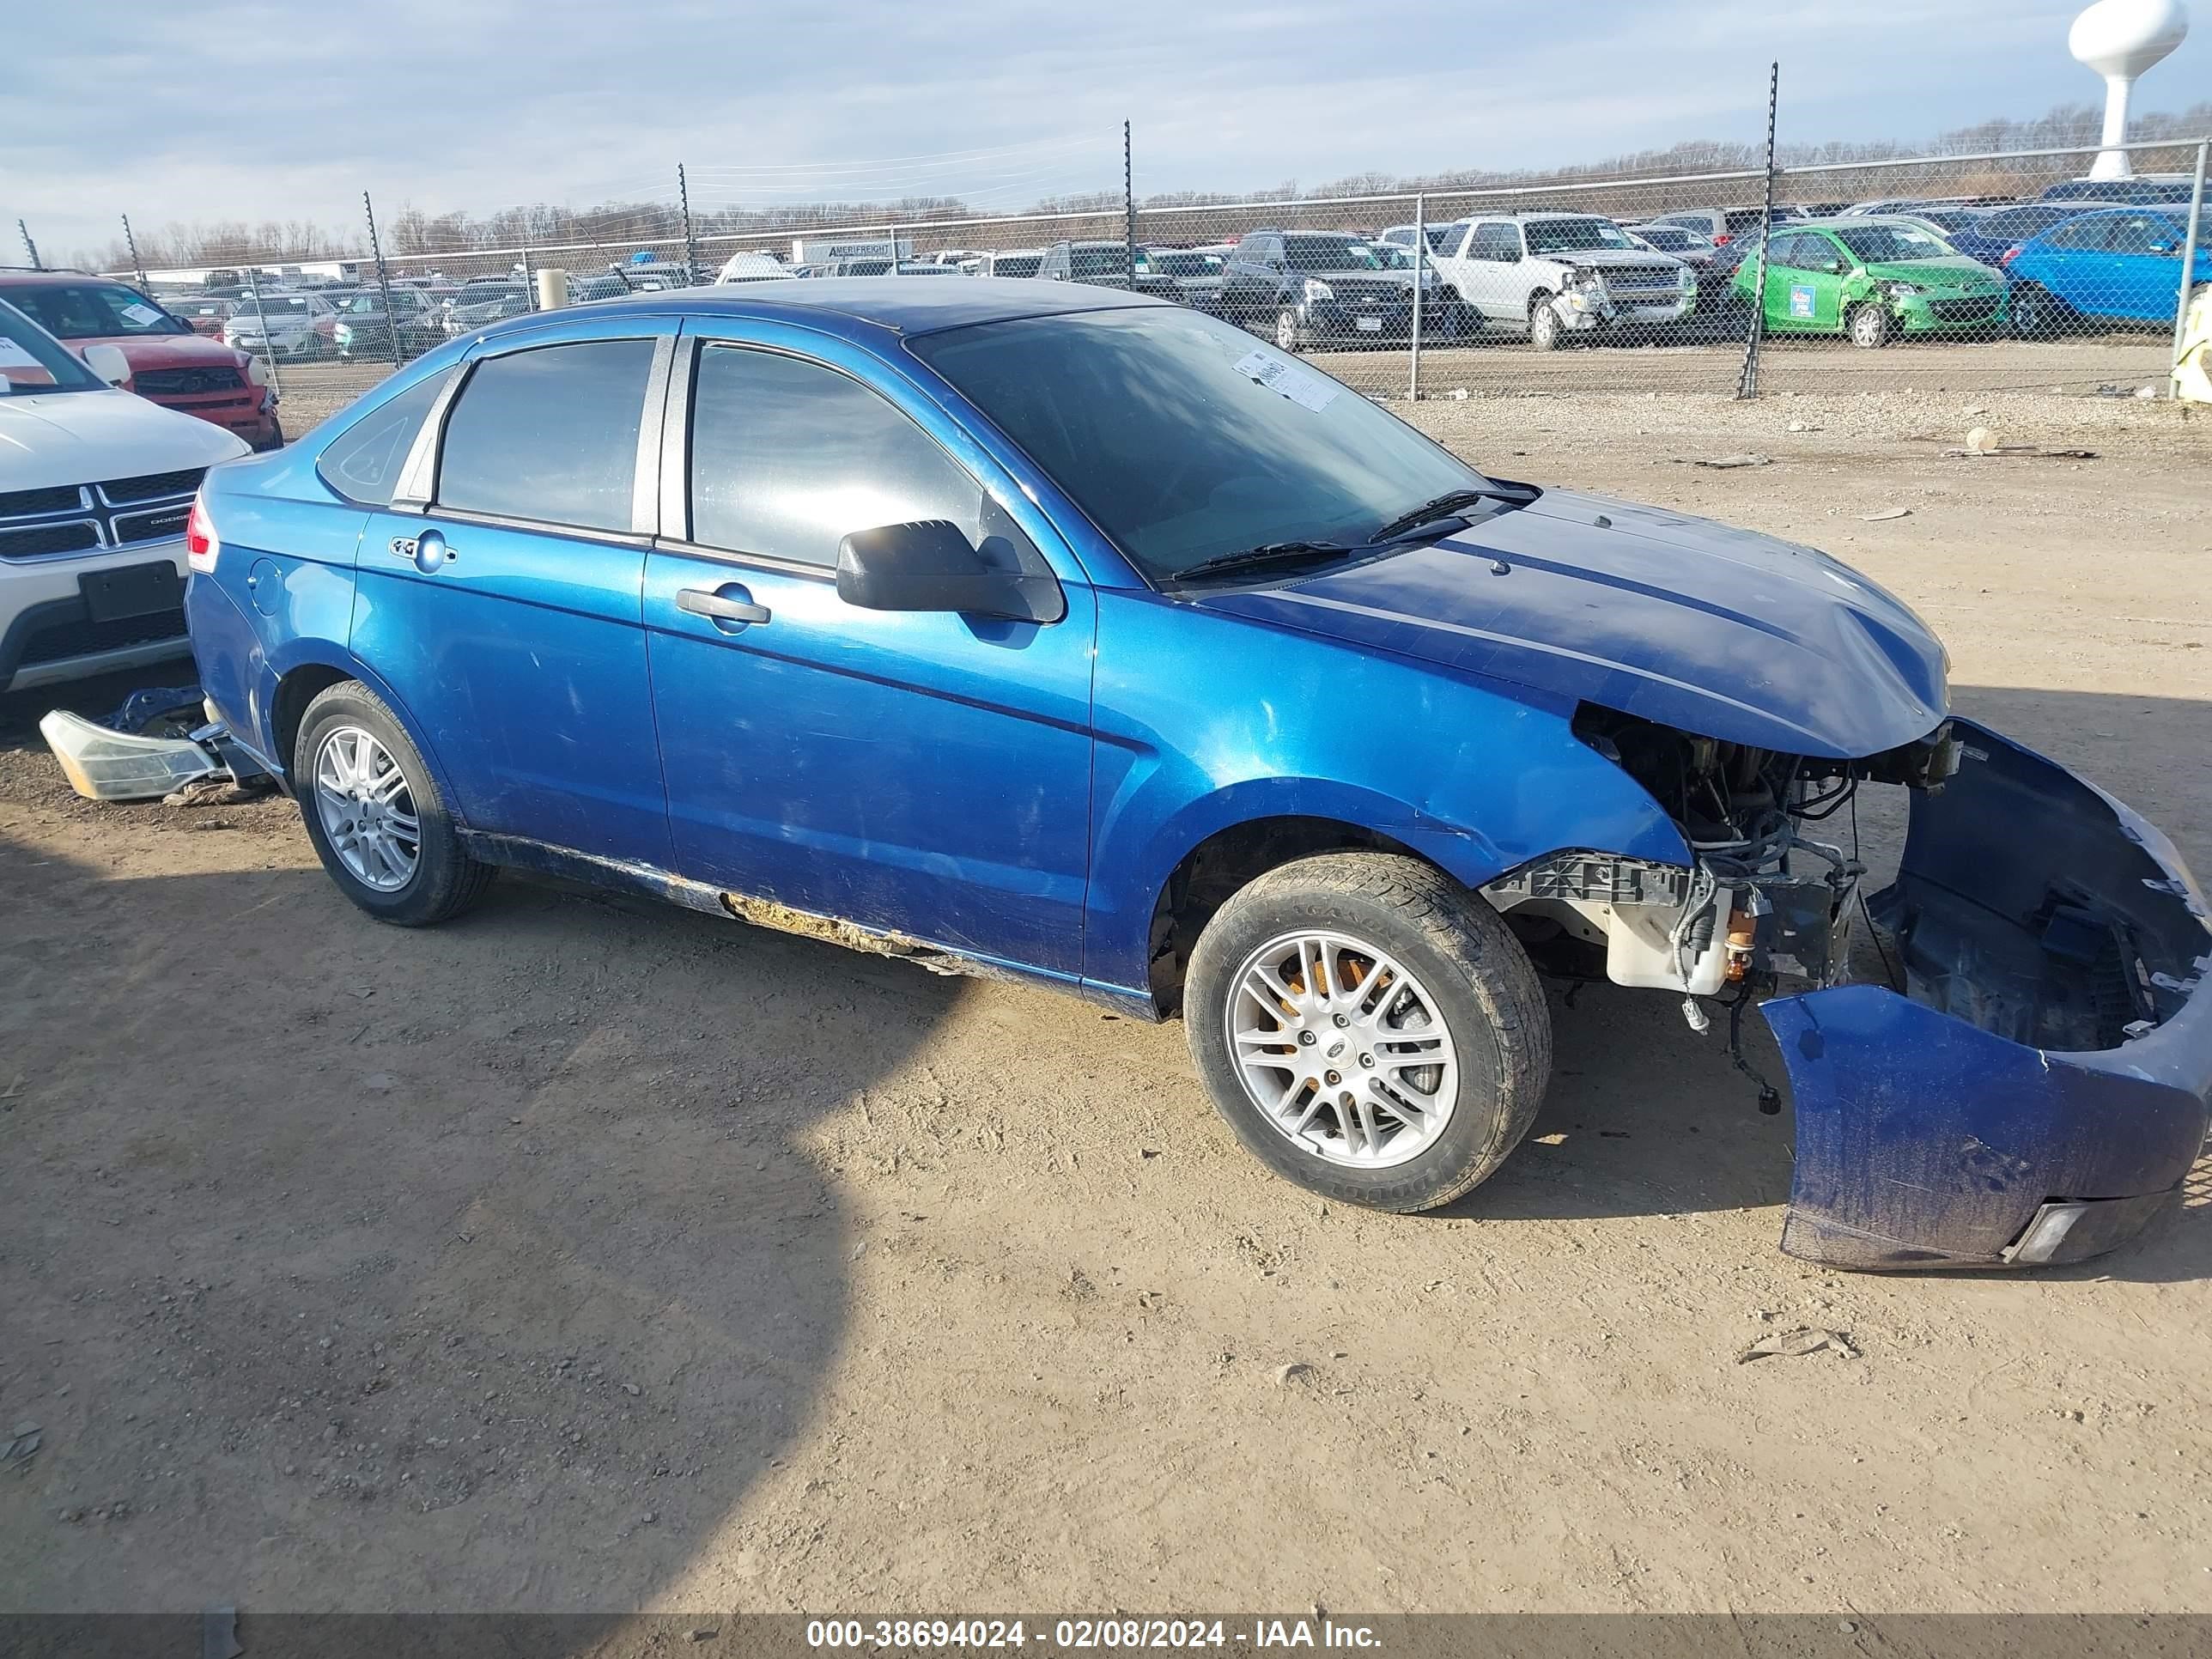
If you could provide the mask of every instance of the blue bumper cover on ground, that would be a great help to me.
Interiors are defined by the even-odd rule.
[[[1783,1249],[1802,1258],[1855,1268],[1892,1269],[2067,1261],[2097,1255],[2131,1237],[2172,1196],[2203,1148],[2212,1084],[2212,930],[2205,898],[2166,836],[2128,808],[2062,767],[1981,726],[1954,720],[1966,749],[1960,773],[1939,792],[1917,797],[1899,879],[1871,904],[1902,948],[1907,993],[1853,983],[1763,1004],[1792,1079],[1797,1158]]]

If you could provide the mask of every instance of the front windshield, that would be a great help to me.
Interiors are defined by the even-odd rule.
[[[1223,262],[1218,256],[1192,252],[1169,251],[1155,251],[1152,256],[1153,264],[1166,275],[1177,277],[1202,277],[1219,273]]]
[[[257,303],[251,302],[240,311],[243,315],[273,317],[282,315],[296,316],[311,314],[314,308],[307,298],[296,296],[265,296]]]
[[[1378,244],[1371,245],[1371,250],[1383,268],[1394,270],[1411,270],[1413,264],[1413,249],[1393,244]]]
[[[29,284],[14,290],[14,303],[47,331],[64,340],[191,333],[191,326],[133,290],[117,283],[88,282]]]
[[[1528,252],[1537,256],[1560,252],[1613,249],[1635,252],[1636,243],[1624,232],[1612,222],[1595,217],[1530,221],[1524,226]]]
[[[1860,228],[1838,229],[1833,232],[1862,264],[1905,263],[1950,258],[1954,251],[1930,232],[1901,225],[1875,224]]]
[[[1385,268],[1368,243],[1356,239],[1340,236],[1291,235],[1285,238],[1286,264],[1291,270],[1299,271],[1334,271],[1355,270],[1377,270]]]
[[[0,301],[0,395],[33,395],[43,392],[96,390],[103,384],[70,351],[15,307]]]
[[[1656,248],[1665,251],[1687,250],[1696,245],[1688,231],[1680,228],[1661,226],[1646,226],[1633,233]]]
[[[1014,319],[921,335],[908,347],[969,398],[1066,491],[1147,577],[1158,581],[1208,559],[1283,540],[1364,543],[1387,522],[1449,491],[1485,486],[1481,475],[1361,395],[1221,321],[1187,309],[1145,307]]]
[[[993,274],[1006,277],[1034,277],[1042,263],[1042,255],[1036,254],[997,255],[992,261]]]

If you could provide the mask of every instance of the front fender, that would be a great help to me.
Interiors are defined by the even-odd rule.
[[[1208,837],[1239,823],[1283,816],[1332,819],[1398,840],[1472,888],[1547,854],[1584,847],[1679,866],[1689,851],[1665,812],[1624,772],[1573,735],[1572,702],[1149,594],[1100,592],[1091,860],[1085,958],[1086,980],[1134,992],[1147,985],[1151,921],[1157,899],[1181,860]],[[1203,679],[1172,668],[1179,662],[1206,665]]]

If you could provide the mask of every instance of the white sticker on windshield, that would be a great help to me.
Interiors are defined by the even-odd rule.
[[[30,352],[14,339],[0,335],[0,368],[26,368],[37,369],[45,367]]]
[[[1282,355],[1262,348],[1255,349],[1237,362],[1235,369],[1261,385],[1276,392],[1314,412],[1325,409],[1344,389],[1340,384],[1304,368]]]
[[[161,320],[162,313],[156,308],[143,302],[132,302],[120,307],[120,314],[127,319],[142,326],[150,325]]]

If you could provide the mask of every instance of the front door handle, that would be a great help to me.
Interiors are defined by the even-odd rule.
[[[741,624],[764,624],[772,621],[769,608],[752,602],[743,588],[726,583],[723,589],[689,588],[679,590],[676,600],[680,610],[718,622]],[[726,597],[726,590],[732,591],[740,597]]]

